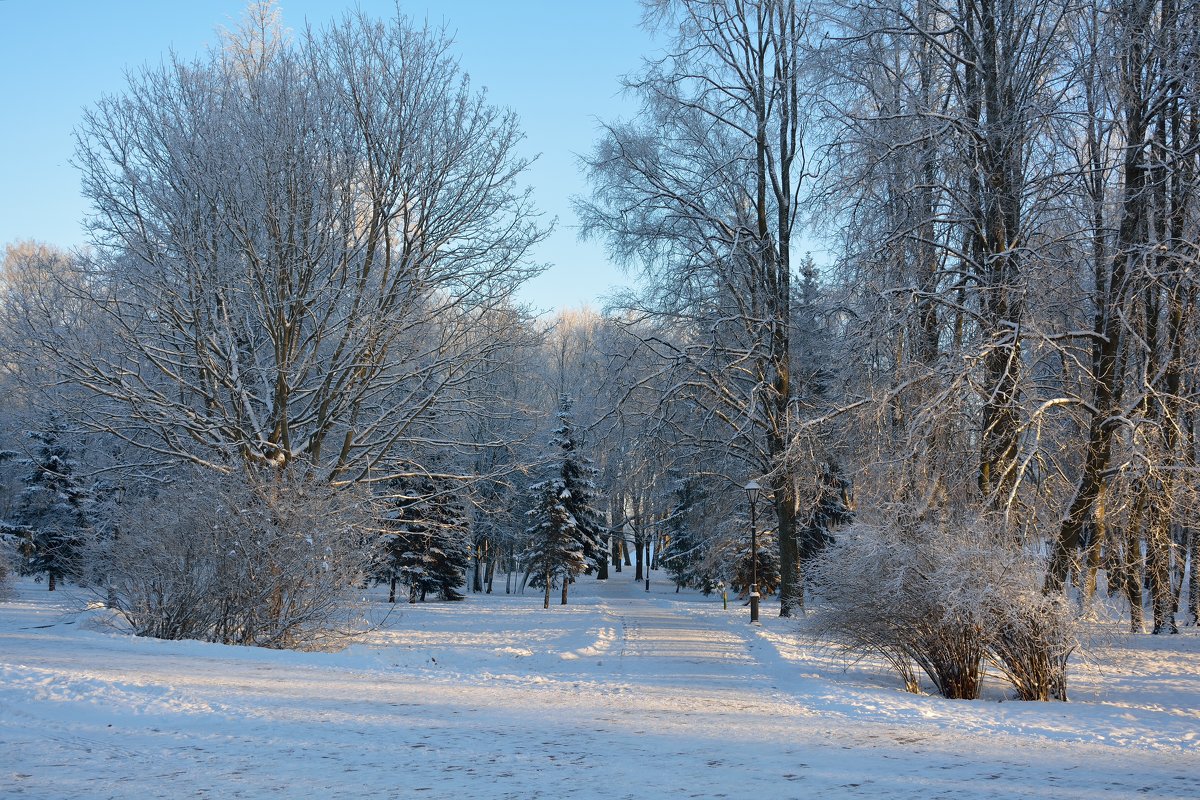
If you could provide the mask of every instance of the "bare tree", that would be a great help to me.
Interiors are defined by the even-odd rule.
[[[797,224],[798,198],[806,167],[801,48],[808,29],[808,14],[793,0],[684,0],[647,3],[648,21],[671,35],[670,52],[626,84],[643,100],[642,114],[634,123],[612,124],[586,164],[594,187],[592,201],[580,204],[586,235],[605,236],[617,258],[640,267],[650,290],[627,305],[670,323],[684,338],[653,344],[675,373],[667,388],[690,396],[727,433],[714,445],[739,451],[746,477],[769,474],[782,555],[781,615],[789,615],[804,602],[795,530],[796,498],[790,477],[777,465],[789,439],[789,416],[794,395],[790,355],[793,239]]]
[[[1091,392],[1085,455],[1077,488],[1055,541],[1046,582],[1047,589],[1062,590],[1070,577],[1074,553],[1083,547],[1090,524],[1088,587],[1104,546],[1109,548],[1110,584],[1118,584],[1129,600],[1131,628],[1142,628],[1142,583],[1148,577],[1155,632],[1173,631],[1186,554],[1174,542],[1192,493],[1179,476],[1195,472],[1194,391],[1188,378],[1196,308],[1195,255],[1197,160],[1200,155],[1200,130],[1197,123],[1196,8],[1169,3],[1118,3],[1093,9],[1089,27],[1091,49],[1082,61],[1084,88],[1096,121],[1112,120],[1106,136],[1094,127],[1088,131],[1091,191],[1094,207],[1094,330],[1089,380]],[[1129,497],[1123,537],[1109,530],[1107,503],[1113,494]],[[1109,108],[1097,107],[1096,96],[1108,100]]]
[[[991,0],[946,4],[932,0],[898,1],[880,5],[830,4],[827,14],[830,38],[821,54],[826,70],[823,178],[816,202],[827,205],[825,220],[844,225],[844,258],[862,327],[870,329],[857,356],[869,385],[890,372],[891,388],[883,393],[900,445],[932,460],[931,471],[914,468],[915,482],[934,504],[947,502],[947,491],[978,496],[995,510],[1011,508],[1026,467],[1029,415],[1021,406],[1038,396],[1028,373],[1043,356],[1025,353],[1026,342],[1040,337],[1039,318],[1027,315],[1026,300],[1042,266],[1055,263],[1049,227],[1061,189],[1049,147],[1055,109],[1067,85],[1060,50],[1068,8],[1065,4]],[[976,443],[975,468],[960,462],[967,442]],[[973,491],[961,478],[974,479]]]
[[[459,70],[446,35],[398,17],[384,24],[355,14],[328,28],[289,38],[265,4],[215,49],[191,64],[175,58],[135,74],[125,94],[106,98],[88,112],[78,131],[78,161],[95,214],[92,218],[96,256],[88,265],[87,298],[102,314],[109,338],[102,347],[83,346],[78,336],[55,337],[50,343],[72,379],[109,402],[94,409],[91,423],[172,458],[226,469],[231,459],[282,467],[300,459],[337,482],[388,477],[389,455],[436,416],[456,412],[445,405],[500,342],[474,335],[481,317],[507,303],[517,285],[536,270],[528,261],[529,248],[543,236],[519,179],[528,162],[516,154],[521,135],[512,114],[490,105]]]

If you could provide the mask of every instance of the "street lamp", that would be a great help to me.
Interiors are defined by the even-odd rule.
[[[749,501],[751,534],[752,580],[750,591],[751,624],[757,623],[759,619],[759,597],[757,577],[757,542],[756,519],[756,505],[763,488],[755,480],[751,480],[744,488]]]

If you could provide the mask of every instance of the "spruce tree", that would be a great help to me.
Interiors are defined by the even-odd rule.
[[[757,584],[760,594],[764,597],[774,595],[781,581],[778,539],[774,530],[758,531],[757,538]],[[749,593],[755,574],[751,543],[748,539],[739,537],[736,541],[734,562],[735,566],[735,573],[732,580],[732,588],[744,597]]]
[[[78,574],[80,552],[89,523],[93,503],[91,494],[76,476],[76,464],[70,457],[69,449],[62,440],[63,428],[59,420],[52,417],[42,431],[30,431],[29,437],[37,442],[14,513],[13,520],[4,526],[5,532],[20,538],[21,572],[28,575],[47,575],[49,591],[54,591],[59,580]]]
[[[11,558],[17,553],[23,539],[23,530],[5,518],[0,518],[0,597],[4,594],[10,574],[10,565],[15,565],[15,559]],[[0,465],[19,459],[19,455],[16,451],[5,450],[0,452]],[[10,504],[5,501],[0,509]],[[0,494],[0,500],[8,500]]]
[[[589,573],[608,557],[603,537],[605,523],[598,509],[600,498],[594,481],[597,471],[580,446],[580,438],[571,416],[572,400],[565,394],[560,396],[557,427],[553,433],[548,468],[549,477],[529,488],[533,498],[530,515],[534,523],[526,530],[531,539],[529,554],[534,586],[562,581],[562,603],[567,603],[568,584],[580,573]],[[547,604],[550,590],[547,585]]]
[[[560,396],[559,423],[552,440],[552,449],[558,464],[558,475],[567,494],[561,498],[565,508],[574,518],[588,573],[597,568],[608,555],[603,536],[605,528],[605,522],[598,508],[601,500],[595,481],[598,471],[581,447],[580,436],[571,416],[572,400],[565,394]]]
[[[667,536],[663,562],[678,589],[682,587],[697,588],[709,595],[715,588],[720,578],[706,567],[710,536],[706,537],[702,532],[703,491],[696,476],[687,476],[676,481],[672,491],[674,502],[670,513],[665,522]]]
[[[808,521],[800,529],[800,551],[805,562],[815,557],[834,541],[833,530],[851,522],[854,516],[852,507],[850,482],[843,477],[837,464],[831,461],[822,465],[819,491]]]
[[[576,519],[567,507],[571,497],[561,478],[553,478],[534,485],[530,490],[534,497],[533,507],[528,513],[533,522],[526,532],[530,541],[527,557],[528,568],[533,578],[532,585],[544,587],[544,609],[549,607],[551,588],[561,582],[563,589],[563,603],[566,604],[566,587],[573,576],[585,571],[588,567],[581,534]]]
[[[465,596],[457,590],[465,584],[470,552],[470,523],[464,508],[446,481],[429,478],[407,480],[395,485],[398,497],[391,501],[385,520],[388,538],[383,549],[384,554],[377,578],[391,582],[390,600],[394,602],[396,581],[405,583],[409,590],[409,602],[425,601],[429,593],[437,593],[443,600],[459,601]]]

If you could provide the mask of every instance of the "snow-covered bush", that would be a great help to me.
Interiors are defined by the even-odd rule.
[[[319,648],[354,630],[360,616],[354,598],[373,555],[370,541],[358,527],[364,518],[353,494],[313,484],[287,474],[261,478],[196,471],[167,488],[125,503],[110,535],[90,547],[87,556],[94,585],[137,634],[169,639],[192,639],[280,648]]]
[[[1013,685],[1021,700],[1067,700],[1066,681],[1067,660],[1078,645],[1074,616],[1060,595],[1045,595],[1037,586],[1014,586],[1009,590],[1018,602],[997,605],[993,608],[987,641],[989,657],[996,667]],[[1025,584],[1031,571],[1027,568],[1011,576]]]
[[[927,674],[944,697],[969,699],[979,697],[985,664],[990,662],[1012,683],[1021,699],[1066,699],[1065,680],[1067,659],[1076,645],[1073,617],[1063,605],[1039,591],[1040,565],[1036,559],[988,534],[982,523],[933,526],[904,521],[886,525],[852,525],[812,564],[810,576],[814,593],[824,601],[816,611],[816,629],[853,652],[878,654],[896,669],[909,691],[918,691],[917,668]]]

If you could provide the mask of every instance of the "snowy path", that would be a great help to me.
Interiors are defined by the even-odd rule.
[[[795,627],[765,614],[762,629],[745,625],[745,611],[657,586],[649,595],[625,578],[604,585],[582,582],[569,606],[543,611],[536,597],[472,597],[468,602],[405,608],[368,642],[338,654],[300,654],[139,639],[85,629],[34,592],[0,606],[0,798],[348,797],[447,798],[779,798],[839,797],[1200,798],[1200,749],[1187,733],[1200,727],[1200,712],[1088,704],[954,703],[899,693],[885,679],[826,670],[817,656],[790,652]],[[1190,687],[1189,668],[1187,653],[1175,679]]]

